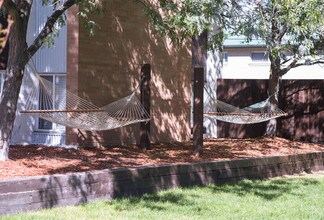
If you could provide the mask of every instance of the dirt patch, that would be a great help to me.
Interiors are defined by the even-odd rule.
[[[226,160],[266,156],[284,155],[313,152],[316,151],[324,151],[324,144],[314,144],[301,142],[291,141],[281,138],[234,139],[223,139],[209,139],[204,142],[204,155],[200,158],[196,158],[191,155],[192,151],[192,143],[153,144],[152,149],[144,152],[140,150],[135,146],[127,147],[112,147],[85,149],[70,149],[54,147],[47,147],[35,145],[21,146],[11,146],[9,155],[10,161],[0,161],[0,178],[7,178],[21,176],[30,176],[84,171],[123,167],[133,167],[166,164],[173,164],[197,162]]]

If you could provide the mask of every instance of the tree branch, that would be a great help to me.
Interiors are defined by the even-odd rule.
[[[45,25],[39,34],[27,50],[28,56],[30,58],[33,56],[42,45],[46,37],[53,32],[53,29],[56,22],[61,15],[69,8],[77,3],[77,0],[67,0],[63,3],[64,4],[54,11],[50,17],[49,16]]]
[[[297,63],[299,60],[299,58],[294,58],[292,62],[286,67],[280,70],[280,71],[279,75],[282,76],[286,74],[290,69],[291,71],[291,69],[296,67]]]
[[[298,63],[291,68],[295,68],[301,66],[309,66],[319,64],[324,64],[324,59],[321,59],[313,61],[310,62]]]
[[[284,60],[284,61],[279,64],[282,65],[283,65],[291,61],[293,59],[291,58],[287,59]]]
[[[324,50],[324,36],[322,36],[322,39],[318,40],[317,39],[314,43],[314,48],[318,50]]]
[[[294,59],[287,67],[280,70],[280,76],[282,76],[288,72],[290,70],[294,68],[296,68],[302,66],[309,66],[319,64],[324,64],[324,58],[318,59],[311,61],[307,61],[300,63],[297,62],[301,59],[295,58]]]

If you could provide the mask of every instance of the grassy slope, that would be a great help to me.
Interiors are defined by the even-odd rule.
[[[245,180],[235,184],[213,185],[202,187],[197,187],[186,189],[177,189],[164,191],[154,194],[148,194],[141,197],[134,197],[122,199],[118,199],[110,202],[104,201],[99,201],[85,205],[54,209],[20,214],[15,216],[3,217],[3,219],[114,219],[190,219],[299,219],[324,219],[324,174],[319,177],[279,178],[265,181],[257,180]]]

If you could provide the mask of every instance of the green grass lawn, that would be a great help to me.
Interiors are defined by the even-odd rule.
[[[324,219],[324,174],[313,176],[277,178],[265,181],[259,180],[245,180],[235,184],[211,185],[204,187],[197,187],[182,189],[178,189],[163,191],[153,194],[147,194],[143,196],[120,199],[112,201],[99,201],[84,205],[52,209],[26,213],[0,218],[1,219],[83,219],[141,219],[145,220],[156,219],[181,219],[185,220],[190,219],[297,219]]]

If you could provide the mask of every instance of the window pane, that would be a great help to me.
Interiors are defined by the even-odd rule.
[[[269,57],[268,54],[269,53],[265,53],[261,52],[259,53],[252,53],[252,61],[255,62],[267,62]]]
[[[54,96],[55,104],[55,109],[65,109],[66,103],[66,94],[65,90],[66,84],[66,76],[60,75],[62,76],[56,76],[55,79],[55,85],[57,86],[55,90],[55,98]]]
[[[51,95],[53,89],[52,88],[48,88],[48,91],[45,93],[44,91],[40,91],[39,100],[39,106],[40,110],[46,110],[53,109],[53,104],[51,100],[50,101],[52,95],[52,93]],[[53,76],[43,76],[41,77],[51,82],[53,82]],[[50,94],[47,93],[49,92]]]
[[[39,118],[39,129],[43,129],[50,130],[54,127],[53,126],[52,122],[45,120],[46,119]]]
[[[53,105],[52,102],[49,101],[47,96],[42,92],[40,90],[39,101],[39,109],[42,110],[46,110],[53,109]],[[41,118],[39,118],[39,129],[49,129],[49,130],[53,128],[53,126],[52,122],[46,120]],[[41,77],[51,82],[53,82],[53,76],[43,76]]]
[[[55,95],[54,100],[55,98],[55,108],[58,109],[65,109],[66,107],[66,89],[65,91],[66,83],[66,76],[64,75],[57,76],[59,75],[55,76],[55,82],[56,86]],[[55,124],[56,128],[54,129],[64,130],[65,128],[65,126],[59,124]]]
[[[223,54],[223,62],[226,63],[228,62],[228,54],[229,53],[225,52]]]
[[[44,110],[52,109],[54,110],[61,109],[65,109],[66,105],[66,89],[65,91],[66,83],[66,75],[49,75],[51,74],[42,76],[45,79],[56,85],[46,89],[48,89],[47,95],[44,95],[44,93],[40,91],[39,102],[39,109]],[[39,118],[39,129],[58,130],[65,130],[65,126],[59,125],[43,119]]]

